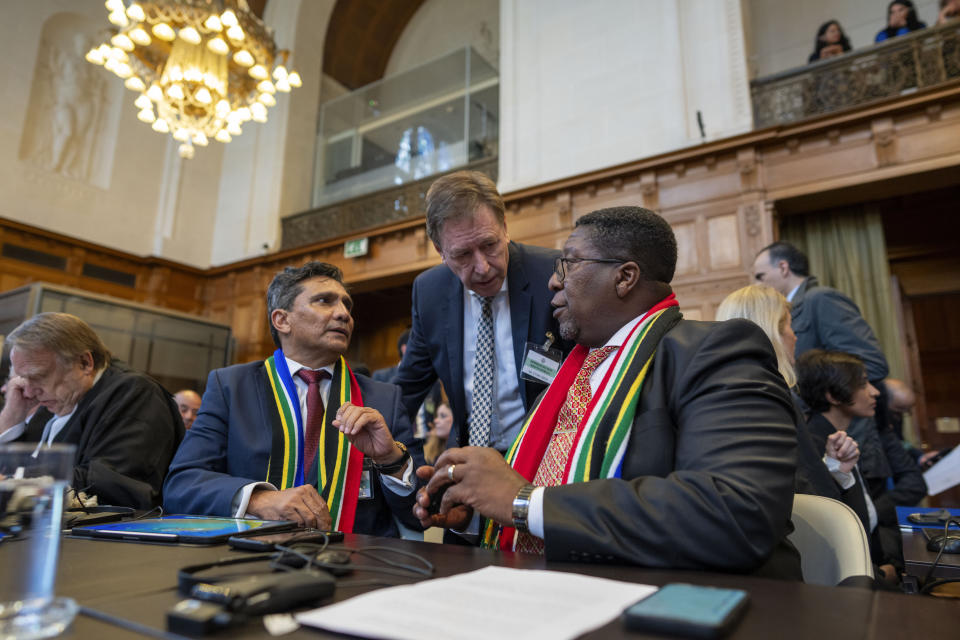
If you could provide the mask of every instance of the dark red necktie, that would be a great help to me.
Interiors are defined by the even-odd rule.
[[[305,431],[304,438],[304,470],[310,468],[316,456],[323,425],[324,413],[324,404],[320,392],[320,382],[331,375],[325,370],[311,370],[303,368],[297,371],[297,375],[307,383],[307,414],[304,418]]]

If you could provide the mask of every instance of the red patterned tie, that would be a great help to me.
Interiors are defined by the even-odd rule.
[[[299,369],[296,375],[307,383],[307,414],[304,418],[305,427],[304,442],[304,470],[308,469],[312,464],[316,456],[323,424],[324,414],[324,405],[319,388],[320,382],[331,376],[327,370],[319,370]]]
[[[562,484],[564,471],[579,425],[583,418],[592,396],[590,377],[599,365],[612,353],[619,348],[615,346],[606,346],[590,352],[581,367],[559,413],[557,423],[534,479],[533,484],[538,487],[550,487]],[[528,534],[519,534],[516,550],[531,553],[543,554],[543,540]]]

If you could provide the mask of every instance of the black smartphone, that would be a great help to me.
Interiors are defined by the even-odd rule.
[[[698,638],[718,638],[727,634],[735,625],[746,609],[749,599],[747,592],[742,590],[708,587],[679,583],[667,584],[651,595],[627,608],[621,617],[628,629],[653,633],[672,634]]]
[[[324,531],[316,529],[306,528],[278,533],[249,536],[231,536],[228,540],[228,545],[236,549],[265,552],[274,550],[276,545],[286,546],[298,543],[321,543],[326,540],[330,543],[342,542],[344,538],[343,532],[337,531]]]

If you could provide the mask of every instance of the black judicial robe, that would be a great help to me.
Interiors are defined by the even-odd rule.
[[[106,368],[98,381],[80,400],[74,413],[55,438],[54,443],[74,444],[77,448],[72,487],[98,497],[99,504],[125,506],[141,509],[149,509],[161,504],[161,491],[166,472],[185,431],[179,412],[170,394],[152,378],[116,365],[111,365]],[[41,406],[29,423],[19,441],[40,442],[44,427],[53,414]]]

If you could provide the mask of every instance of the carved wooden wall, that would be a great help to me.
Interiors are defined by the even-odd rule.
[[[0,218],[0,291],[7,291],[33,282],[42,281],[64,285],[193,314],[205,314],[204,291],[206,273],[202,270],[156,258],[143,258],[26,225]]]

